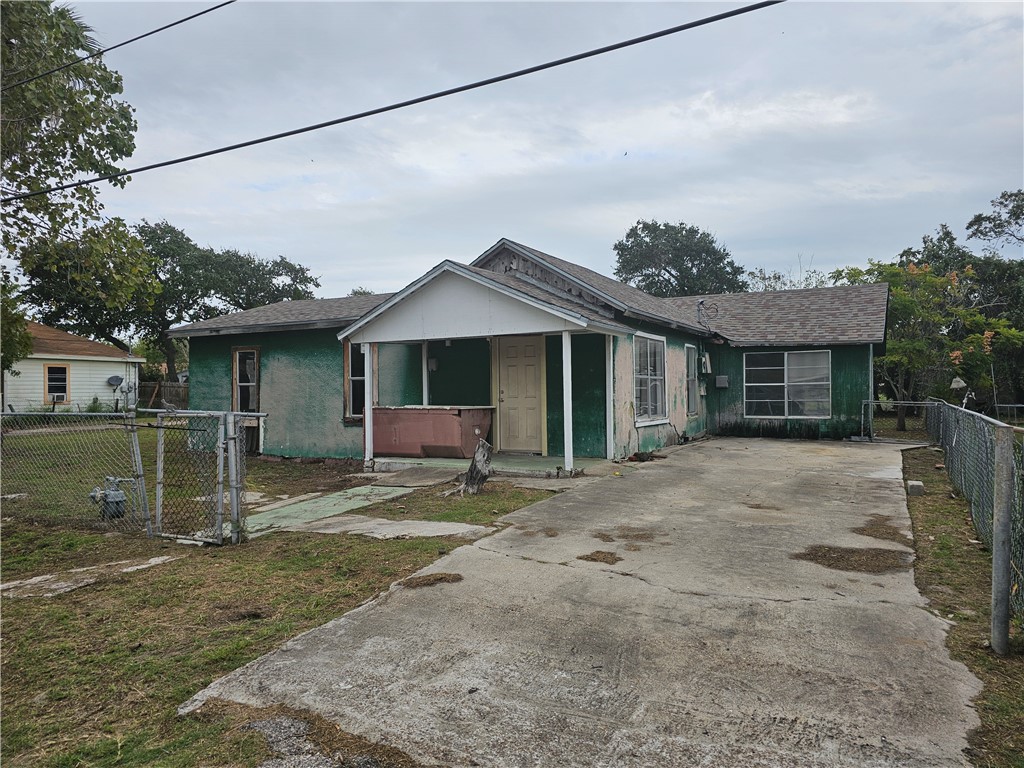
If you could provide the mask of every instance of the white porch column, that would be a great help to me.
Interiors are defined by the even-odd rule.
[[[572,394],[571,386],[572,378],[572,366],[571,339],[569,331],[562,331],[562,338],[563,397],[564,468],[567,472],[571,472],[573,467]]]
[[[422,343],[422,405],[426,406],[429,405],[429,387],[428,354],[428,343],[425,339]]]
[[[374,379],[372,345],[368,343],[362,343],[361,348],[364,358],[365,374],[364,385],[365,389],[363,423],[364,421],[364,469],[370,472],[373,468],[373,407],[374,399],[373,395],[375,383]]]
[[[614,391],[613,358],[613,347],[614,341],[612,336],[605,336],[606,373],[606,458],[610,460],[614,459]]]

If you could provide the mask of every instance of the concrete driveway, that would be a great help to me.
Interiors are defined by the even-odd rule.
[[[852,532],[879,514],[909,533],[898,447],[885,445],[722,439],[685,446],[622,477],[603,478],[508,516],[503,532],[455,550],[424,572],[458,573],[462,581],[412,589],[396,586],[380,598],[305,635],[211,685],[182,709],[219,697],[258,706],[283,704],[320,713],[346,730],[396,747],[425,763],[467,766],[899,766],[903,768],[965,765],[966,732],[978,723],[969,701],[981,686],[944,648],[945,623],[930,613],[914,585],[907,546]],[[814,546],[879,550],[873,563],[891,555],[898,569],[883,574],[841,570],[790,557]]]

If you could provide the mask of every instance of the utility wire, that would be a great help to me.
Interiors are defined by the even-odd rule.
[[[643,43],[782,3],[786,0],[767,0],[761,2],[592,50],[456,87],[320,123],[178,158],[49,188],[44,190],[19,194],[0,199],[0,203],[7,203],[156,169],[224,153],[390,112],[506,81]]]
[[[146,33],[142,34],[120,43],[79,58],[44,72],[9,85],[3,87],[0,92],[5,92],[9,90],[32,82],[36,80],[56,73],[89,59],[100,56],[107,52],[111,51],[168,29],[236,2],[236,0],[227,0],[220,4],[199,12]]]

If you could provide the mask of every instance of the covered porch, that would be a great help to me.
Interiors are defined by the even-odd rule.
[[[364,461],[369,468],[386,459],[464,462],[465,448],[449,453],[425,442],[419,456],[407,448],[415,431],[400,426],[425,419],[422,441],[434,440],[438,429],[428,424],[432,418],[451,419],[451,411],[471,415],[472,423],[443,431],[462,430],[462,446],[485,436],[496,449],[495,469],[527,462],[537,474],[573,473],[584,457],[601,462],[614,457],[614,337],[630,332],[609,318],[592,316],[544,289],[505,284],[499,275],[446,261],[338,336],[361,346],[368,360],[377,344],[418,344],[420,348],[422,404],[385,408],[375,403],[364,411]],[[386,377],[390,372],[366,366],[366,392],[375,392],[373,376]],[[388,446],[402,444],[405,457],[388,456]]]

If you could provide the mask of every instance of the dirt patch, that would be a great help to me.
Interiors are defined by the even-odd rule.
[[[433,573],[424,575],[410,577],[398,582],[399,585],[408,589],[431,586],[442,583],[456,583],[463,580],[463,575],[455,573]]]
[[[593,534],[593,537],[607,543],[610,543],[615,541],[614,537],[607,533],[601,532]]]
[[[852,532],[878,539],[896,542],[911,547],[913,543],[911,539],[891,523],[891,517],[874,513],[865,525],[851,529]]]
[[[745,506],[751,509],[758,510],[778,511],[782,511],[782,508],[774,505],[758,503],[745,503]]]
[[[627,543],[624,548],[627,551],[634,552],[641,551],[642,548],[637,544],[633,543]]]
[[[541,532],[547,537],[557,537],[559,534],[559,530],[549,527],[545,527]]]
[[[640,541],[649,542],[654,541],[655,536],[664,534],[658,531],[638,527],[628,526],[619,526],[616,530],[616,534],[618,538],[626,541]]]
[[[595,551],[588,554],[577,556],[577,559],[592,562],[598,562],[608,564],[614,564],[624,559],[611,552],[605,551]]]
[[[218,605],[217,608],[222,611],[221,620],[226,623],[261,620],[272,616],[272,612],[267,606],[250,606],[246,607]]]
[[[790,555],[791,559],[806,560],[831,569],[868,573],[886,573],[911,568],[912,557],[909,553],[905,553],[894,550],[875,548],[852,548],[815,545],[808,548],[803,552]]]

